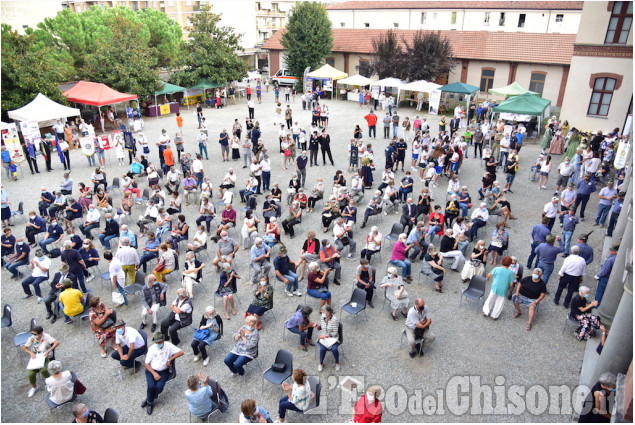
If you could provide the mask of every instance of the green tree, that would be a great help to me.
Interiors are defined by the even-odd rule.
[[[157,63],[155,48],[149,47],[150,33],[144,30],[143,23],[133,21],[121,14],[108,19],[107,23],[111,31],[110,35],[99,38],[95,52],[89,57],[82,71],[82,77],[92,81],[103,83],[119,91],[141,95],[151,95],[161,87],[156,67]]]
[[[65,67],[59,66],[55,61],[54,57],[37,45],[33,34],[20,35],[6,24],[2,24],[1,31],[2,42],[1,57],[2,64],[1,71],[1,79],[2,93],[1,106],[3,119],[7,119],[6,112],[23,106],[34,98],[40,92],[55,101],[65,104],[68,104],[58,85],[69,77],[65,73]]]
[[[177,22],[169,18],[167,14],[154,9],[147,8],[136,12],[141,20],[150,33],[150,37],[149,46],[156,49],[157,65],[168,68],[175,64],[179,61],[184,45],[182,28]]]
[[[453,67],[453,54],[450,42],[447,38],[441,36],[439,32],[429,32],[417,31],[410,43],[404,38],[403,41],[405,47],[404,52],[406,58],[409,59],[403,61],[404,68],[407,78],[412,81],[423,80],[429,81],[434,80],[438,77],[449,73]]]
[[[247,75],[248,65],[235,52],[242,49],[239,43],[241,36],[236,34],[233,28],[218,26],[222,15],[213,13],[210,5],[206,4],[201,6],[200,13],[191,16],[192,25],[189,29],[189,40],[186,45],[185,52],[180,70],[173,75],[172,79],[176,84],[187,87],[195,86],[201,78],[207,78],[210,82],[219,83],[236,80],[240,80]]]
[[[287,24],[286,30],[282,36],[281,42],[285,49],[285,61],[290,71],[301,80],[306,67],[317,68],[332,51],[333,41],[331,24],[324,6],[316,2],[298,2],[293,8]]]
[[[405,78],[404,66],[404,55],[398,39],[396,35],[392,30],[388,30],[387,32],[372,40],[373,52],[374,57],[371,63],[370,68],[373,74],[377,74],[380,79],[391,77],[400,78]]]

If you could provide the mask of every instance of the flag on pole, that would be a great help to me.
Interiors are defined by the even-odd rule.
[[[65,164],[65,158],[60,146],[60,144],[56,133],[55,136],[55,143],[58,155],[61,163],[64,164]]]

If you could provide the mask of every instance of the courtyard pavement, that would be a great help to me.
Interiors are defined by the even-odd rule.
[[[513,306],[508,300],[498,321],[482,317],[479,304],[465,301],[458,307],[464,285],[458,273],[447,271],[443,295],[434,291],[433,281],[423,275],[420,283],[416,278],[421,262],[413,263],[414,282],[407,287],[411,302],[423,296],[432,313],[432,329],[438,338],[423,358],[409,359],[406,341],[400,346],[404,320],[392,321],[388,308],[382,308],[383,292],[377,291],[374,308],[357,317],[340,312],[340,306],[349,300],[357,261],[343,260],[342,286],[331,285],[334,308],[345,329],[341,370],[336,373],[332,356],[328,353],[323,372],[317,373],[316,346],[303,353],[298,347],[298,337],[284,330],[284,323],[304,298],[285,296],[281,283],[275,281],[275,315],[265,314],[259,349],[259,359],[263,369],[270,367],[279,348],[292,351],[295,365],[322,379],[321,407],[307,415],[291,412],[286,416],[289,422],[342,422],[350,419],[352,388],[355,401],[371,383],[383,387],[384,422],[570,422],[570,412],[560,412],[557,405],[548,405],[538,387],[565,386],[572,390],[578,384],[585,343],[577,341],[569,330],[563,332],[566,310],[553,304],[550,296],[542,303],[531,331],[526,331],[527,310],[519,319],[512,319]],[[232,334],[243,322],[241,318],[252,297],[253,288],[248,282],[249,253],[241,250],[238,255],[238,270],[243,277],[238,286],[238,315],[225,322],[225,336],[208,349],[212,360],[208,367],[192,362],[191,329],[181,330],[181,347],[186,354],[177,361],[177,379],[167,384],[150,417],[140,406],[146,395],[145,373],[127,374],[118,380],[119,364],[110,358],[102,359],[87,322],[65,325],[61,319],[52,325],[45,320],[46,310],[33,299],[23,300],[22,287],[2,270],[2,303],[14,306],[13,327],[17,332],[27,331],[31,317],[61,343],[55,354],[65,369],[75,371],[88,390],[77,399],[101,414],[110,406],[120,413],[120,422],[187,422],[189,418],[184,394],[186,377],[199,372],[218,380],[231,399],[229,412],[215,416],[217,422],[237,422],[242,400],[252,397],[276,419],[278,401],[284,394],[280,388],[262,380],[262,371],[255,361],[246,366],[246,381],[230,380],[223,359],[232,347]],[[2,422],[71,422],[70,407],[51,413],[45,403],[46,391],[40,390],[32,399],[27,398],[26,355],[12,346],[13,331],[2,330]],[[517,256],[524,266],[529,253],[531,228],[540,221],[542,207],[552,198],[555,180],[552,176],[545,191],[529,180],[529,168],[541,151],[539,145],[532,139],[523,148],[513,194],[506,195],[518,220],[511,222],[508,254]],[[328,192],[336,169],[343,170],[350,185],[347,149],[356,123],[367,132],[363,116],[369,112],[354,102],[326,101],[330,109],[329,133],[336,165],[308,168],[306,185],[308,192],[319,177],[324,178]],[[241,162],[221,163],[218,136],[223,127],[230,130],[235,117],[243,124],[248,112],[245,99],[222,110],[204,109],[209,129],[209,161],[204,161],[205,172],[217,188],[229,165],[238,173],[236,190],[243,187],[248,175]],[[14,208],[24,200],[25,212],[36,210],[39,187],[58,188],[64,170],[57,157],[53,157],[54,172],[46,173],[43,159],[39,160],[40,174],[31,175],[25,162],[19,182],[3,182]],[[274,106],[272,89],[255,109],[272,162],[272,183],[278,182],[284,191],[294,170],[282,170],[278,144],[278,126],[273,126]],[[306,215],[295,239],[282,236],[291,258],[297,260],[308,229],[316,230],[319,239],[329,236],[322,233],[319,212]],[[207,261],[203,282],[208,291],[195,287],[194,320],[196,324],[207,305],[211,305],[219,276]],[[163,128],[173,137],[177,129],[174,115],[146,119],[144,132],[151,143],[151,160],[158,161],[156,142]],[[484,167],[470,152],[458,176],[476,201]],[[197,123],[194,109],[183,109],[185,151],[197,152]],[[92,170],[79,149],[71,152],[73,182],[89,182]],[[592,277],[600,270],[603,232],[595,230],[588,243],[596,249],[596,259],[588,269],[584,284],[596,288]],[[140,323],[141,302],[137,296],[130,298],[130,306],[118,309],[118,316],[137,329]],[[375,184],[380,180],[386,141],[381,139],[382,129],[378,126],[379,139],[371,141],[376,153]],[[575,235],[591,231],[598,200],[594,195],[587,209],[587,220],[579,225]],[[310,129],[310,112],[303,110],[299,96],[291,104],[294,119]],[[111,307],[111,286],[94,280],[87,285]],[[513,398],[513,385],[522,387],[519,393],[538,398],[542,404],[525,406]],[[438,118],[402,107],[400,117],[426,116],[435,135]],[[385,236],[400,215],[382,216],[375,222]],[[110,180],[128,170],[117,165],[112,151],[106,168]],[[379,282],[384,276],[390,248],[384,247],[383,261],[373,260]],[[442,178],[434,192],[435,204],[444,205],[447,178]],[[191,227],[198,215],[196,204],[183,209]],[[559,257],[548,289],[553,294],[556,288],[556,276],[563,259]],[[369,227],[355,231],[359,252]],[[168,291],[168,300],[173,301],[178,285],[173,278]],[[491,223],[479,235],[487,241],[494,227]],[[483,399],[488,406],[493,398],[497,409],[478,408]],[[480,394],[475,389],[479,378],[481,384],[491,386]],[[473,387],[455,386],[467,376]],[[23,221],[13,228],[16,235],[23,235]],[[416,178],[414,193],[419,194],[423,184]],[[318,301],[309,297],[307,303],[317,309]],[[61,261],[55,258],[51,272],[56,271]],[[161,309],[160,320],[167,316],[168,309]],[[133,218],[143,211],[136,205]],[[258,212],[265,198],[258,197]],[[305,293],[306,277],[299,287]],[[212,202],[220,200],[215,190]],[[363,216],[364,202],[358,213]],[[236,210],[244,206],[236,201]],[[557,224],[553,231],[562,233]],[[404,176],[398,171],[396,181]],[[222,312],[221,302],[215,305]]]

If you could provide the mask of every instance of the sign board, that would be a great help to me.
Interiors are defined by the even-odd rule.
[[[434,90],[430,92],[429,99],[429,114],[435,115],[439,115],[438,114],[441,98],[441,91],[439,90]]]
[[[80,145],[85,156],[92,156],[95,152],[95,142],[95,138],[91,136],[84,136],[79,138]]]
[[[8,128],[2,130],[1,135],[3,143],[10,155],[13,162],[17,164],[23,162],[25,158],[19,139],[16,125],[12,123],[8,125]]]
[[[159,106],[160,111],[160,115],[165,115],[170,114],[170,105],[168,104],[163,104]]]
[[[303,78],[304,86],[304,93],[308,93],[312,92],[312,79],[307,76],[310,72],[311,68],[307,67],[304,72],[304,80]]]
[[[108,150],[111,149],[110,139],[108,135],[102,135],[99,141],[100,147],[100,148],[104,150]]]
[[[631,145],[625,141],[621,141],[616,152],[614,163],[614,167],[619,170],[625,167],[629,151],[631,149]]]

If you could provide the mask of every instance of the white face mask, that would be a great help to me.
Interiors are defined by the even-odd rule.
[[[367,393],[366,396],[367,396],[367,400],[372,403],[375,401],[375,395],[371,393]]]

